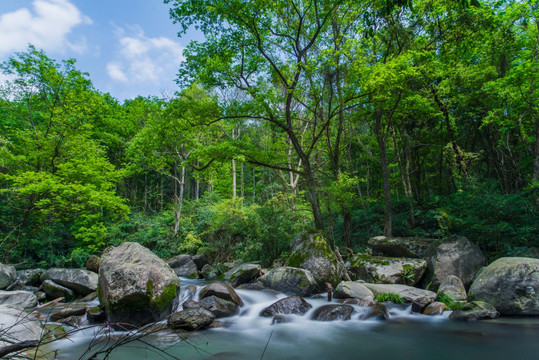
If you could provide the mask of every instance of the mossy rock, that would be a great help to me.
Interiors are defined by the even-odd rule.
[[[107,320],[117,328],[126,328],[139,327],[147,324],[165,319],[178,304],[179,288],[179,279],[169,266],[149,250],[137,243],[124,243],[109,252],[104,256],[100,266],[99,281],[99,298],[107,313]]]
[[[339,283],[341,272],[338,265],[336,255],[320,233],[314,233],[304,232],[296,237],[292,243],[292,251],[290,256],[286,261],[287,266],[302,268],[310,271],[319,285],[324,286],[327,282],[335,286]]]

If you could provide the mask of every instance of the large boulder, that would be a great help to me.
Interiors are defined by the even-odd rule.
[[[264,286],[287,294],[302,296],[311,296],[319,290],[319,287],[315,279],[309,270],[292,267],[280,267],[271,270],[257,280]]]
[[[396,258],[372,256],[365,254],[357,254],[349,260],[349,271],[356,275],[357,279],[372,283],[400,284],[413,285],[417,284],[423,276],[427,268],[427,264],[425,260],[412,258]]]
[[[340,280],[340,273],[339,268],[335,254],[325,240],[321,234],[305,232],[296,236],[291,245],[292,249],[291,254],[287,261],[287,266],[305,269],[310,271],[319,285],[323,286],[327,283],[337,285]]]
[[[168,326],[174,329],[180,329],[184,330],[191,331],[202,329],[208,326],[212,323],[216,316],[211,312],[203,308],[198,308],[190,308],[171,314],[168,318],[167,322]]]
[[[243,306],[243,302],[239,296],[233,288],[229,285],[225,283],[221,282],[213,282],[201,289],[199,296],[201,300],[207,297],[215,296],[224,300],[231,301],[239,306]]]
[[[14,267],[9,265],[0,264],[0,290],[6,289],[9,286],[15,281],[16,277],[16,271]]]
[[[45,280],[42,284],[41,289],[47,296],[47,298],[51,300],[56,299],[62,297],[66,301],[70,301],[74,299],[75,295],[74,291],[68,288],[63,286],[56,283],[51,280]]]
[[[198,269],[198,271],[202,271],[202,270],[204,266],[209,264],[209,262],[205,254],[198,254],[191,257],[193,261],[196,265]]]
[[[437,296],[434,292],[427,290],[416,288],[410,286],[398,284],[374,284],[364,283],[363,285],[372,291],[375,297],[379,295],[390,293],[397,294],[401,296],[405,301],[413,303],[418,311],[419,312],[423,310],[424,308],[435,300]]]
[[[206,309],[210,311],[214,314],[216,318],[219,318],[231,316],[237,314],[239,310],[239,305],[232,301],[223,299],[214,295],[211,295],[200,299],[199,303]]]
[[[340,299],[352,298],[361,300],[365,300],[368,304],[369,303],[374,301],[374,296],[373,292],[363,285],[359,283],[355,282],[347,281],[342,281],[337,287],[334,292],[334,297]]]
[[[177,308],[179,293],[179,281],[178,277],[167,264],[148,249],[137,243],[131,242],[126,242],[108,252],[101,261],[99,275],[99,297],[101,304],[106,308],[107,320],[117,328],[126,328],[139,327],[143,325],[165,319],[171,312]]]
[[[85,296],[97,290],[98,280],[98,275],[91,271],[84,269],[71,269],[51,268],[41,275],[41,281],[50,280],[57,284],[61,285],[72,290],[78,295]]]
[[[18,307],[10,305],[0,305],[0,348],[15,343],[25,341],[39,341],[42,335],[42,331],[39,320],[34,315],[26,313],[25,311]]]
[[[431,239],[409,238],[397,238],[381,236],[378,236],[373,238],[369,239],[368,244],[373,251],[373,253],[392,257],[396,257],[419,258],[423,257],[428,249],[437,240]]]
[[[37,306],[37,298],[35,294],[31,292],[19,290],[15,291],[4,291],[0,290],[0,305],[15,305],[24,308],[32,308]]]
[[[312,320],[323,321],[348,320],[350,321],[351,315],[354,311],[353,306],[344,304],[327,304],[329,305],[324,305],[318,308],[314,311],[312,316]]]
[[[452,300],[457,301],[467,301],[467,294],[464,286],[462,282],[458,276],[450,275],[443,279],[438,289],[438,293],[439,295],[443,294],[449,296]]]
[[[23,270],[17,271],[17,281],[23,286],[34,286],[38,287],[42,284],[41,277],[44,272],[45,274],[45,270],[40,268],[35,268],[37,269],[33,269]]]
[[[225,273],[224,278],[231,283],[233,287],[237,287],[241,284],[251,282],[260,276],[261,266],[257,264],[242,264],[235,267]]]
[[[449,319],[453,320],[466,321],[471,321],[497,318],[499,314],[493,306],[485,302],[479,301],[472,301],[472,302],[465,304],[462,309],[454,311],[449,315]]]
[[[172,259],[167,261],[167,263],[173,270],[177,274],[175,275],[193,279],[198,278],[198,269],[196,263],[192,259],[190,255],[179,255]]]
[[[539,259],[512,257],[498,259],[479,272],[469,291],[470,295],[476,300],[482,300],[492,305],[503,315],[539,315]]]
[[[90,271],[98,273],[101,260],[101,258],[95,255],[91,255],[87,260],[85,264],[85,268]]]
[[[295,315],[302,315],[312,308],[312,305],[307,302],[306,300],[299,296],[289,296],[281,299],[275,302],[261,311],[260,316],[265,317],[272,317],[278,314]]]
[[[467,289],[470,286],[474,279],[478,271],[485,263],[485,258],[478,246],[462,236],[456,236],[445,241],[436,246],[432,246],[427,252],[428,272],[427,271],[428,282],[431,282],[434,289],[438,288],[442,280],[449,275],[453,275],[459,277]]]

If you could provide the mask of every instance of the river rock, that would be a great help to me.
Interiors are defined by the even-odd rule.
[[[101,258],[95,255],[91,255],[87,260],[85,264],[85,268],[90,271],[97,273],[99,272],[100,262],[101,264]]]
[[[193,256],[192,255],[192,259],[195,264],[196,264],[198,271],[202,271],[202,270],[204,266],[209,264],[209,262],[205,254],[198,254]]]
[[[446,309],[447,311],[447,305],[441,302],[434,302],[430,304],[423,310],[423,314],[428,315],[437,315],[442,314]]]
[[[512,257],[507,257],[498,259],[480,271],[472,285],[469,292],[474,299],[484,301],[492,305],[503,315],[518,315],[535,316],[539,315],[539,259]]]
[[[229,285],[225,283],[221,282],[214,282],[201,289],[199,295],[199,299],[203,300],[202,299],[213,295],[224,300],[231,301],[239,306],[243,306],[243,302],[234,289]]]
[[[176,275],[192,279],[198,278],[198,269],[195,263],[189,255],[178,255],[178,256],[166,262],[172,268]]]
[[[449,319],[453,320],[466,321],[471,321],[487,319],[493,319],[499,317],[499,312],[491,305],[485,302],[481,301],[473,301],[464,305],[462,309],[454,311],[449,315]]]
[[[52,321],[58,321],[66,319],[73,316],[80,316],[84,315],[88,312],[88,308],[85,306],[81,306],[83,307],[67,307],[59,311],[53,313],[49,316],[49,320]]]
[[[14,267],[9,265],[0,264],[0,290],[6,289],[8,287],[14,282],[17,276],[16,275],[16,271]]]
[[[457,301],[467,301],[467,294],[464,286],[462,282],[458,276],[450,275],[443,279],[438,290],[437,294],[444,294],[450,296],[452,300]]]
[[[216,318],[219,318],[231,316],[237,314],[239,310],[238,304],[232,301],[226,300],[223,299],[214,295],[211,295],[200,299],[199,303],[206,309],[210,311],[214,314]]]
[[[350,259],[349,264],[349,270],[356,275],[357,279],[372,283],[399,284],[404,284],[413,286],[419,282],[423,276],[427,268],[427,264],[425,260],[421,259],[407,258],[396,258],[372,256],[365,254],[358,254]]]
[[[337,287],[334,292],[334,297],[338,299],[351,298],[355,298],[361,301],[372,302],[374,301],[374,295],[371,290],[370,290],[360,283],[348,281],[341,281]]]
[[[29,314],[20,308],[12,305],[0,305],[0,348],[9,344],[24,341],[40,341],[42,333],[41,323],[33,314]],[[10,343],[5,342],[8,338]]]
[[[368,297],[364,299],[353,298],[349,298],[339,299],[339,303],[343,304],[354,305],[361,307],[366,307],[374,305],[375,303],[374,299]]]
[[[62,297],[66,301],[70,301],[74,299],[75,295],[74,291],[68,288],[56,283],[51,280],[45,280],[42,284],[41,288],[43,292],[47,295],[47,298],[52,299],[56,299]]]
[[[389,313],[385,305],[381,303],[376,303],[371,305],[358,308],[358,312],[359,314],[358,319],[361,320],[375,319],[380,320],[389,320]]]
[[[307,302],[306,300],[299,296],[291,296],[279,300],[264,309],[260,312],[260,316],[265,317],[270,317],[274,316],[278,314],[295,315],[302,315],[312,308],[312,305]]]
[[[181,329],[191,331],[202,329],[208,326],[212,323],[216,316],[211,312],[204,308],[189,308],[173,314],[169,315],[167,322],[168,326],[174,329]]]
[[[17,271],[17,281],[23,286],[32,286],[39,287],[41,284],[41,276],[45,271],[44,269],[38,268],[36,269],[21,270]]]
[[[100,303],[105,307],[108,321],[118,328],[124,328],[139,327],[148,323],[163,320],[177,307],[179,294],[179,281],[178,277],[167,264],[148,249],[137,243],[131,242],[126,242],[107,253],[102,260],[99,273],[99,293]]]
[[[41,275],[41,281],[50,280],[57,284],[61,285],[72,290],[78,295],[85,296],[95,291],[96,291],[98,283],[98,275],[91,271],[83,269],[71,269],[51,268]]]
[[[287,266],[302,268],[310,271],[318,284],[324,287],[327,282],[335,286],[340,280],[340,274],[339,267],[337,263],[336,255],[327,243],[322,235],[317,233],[308,233],[306,232],[299,235],[291,243],[292,251],[290,256],[287,261]]]
[[[427,257],[428,267],[428,281],[432,283],[433,287],[437,289],[443,279],[450,275],[460,277],[466,289],[470,286],[478,271],[485,263],[485,258],[478,246],[462,236],[456,236],[445,241],[436,246],[431,247],[428,251]]]
[[[258,279],[259,282],[264,286],[287,294],[291,294],[305,297],[306,296],[310,296],[319,290],[319,287],[315,279],[309,270],[292,267],[282,267],[273,269]]]
[[[437,296],[434,292],[427,290],[416,288],[410,286],[398,284],[374,284],[364,283],[363,285],[372,291],[375,297],[382,294],[388,293],[392,293],[397,294],[404,298],[406,302],[411,302],[415,305],[414,310],[420,312],[429,304],[435,300]]]
[[[312,316],[312,320],[323,321],[348,320],[350,320],[351,316],[355,309],[352,306],[344,304],[328,304],[320,307],[315,310]]]
[[[421,258],[424,257],[429,247],[438,240],[431,239],[408,238],[378,236],[373,238],[369,239],[368,244],[373,251],[373,253],[391,257]]]
[[[37,298],[35,294],[31,292],[27,291],[20,290],[12,291],[4,291],[0,290],[0,305],[15,305],[24,308],[32,308],[37,306]]]
[[[234,288],[244,283],[249,283],[253,281],[260,276],[261,266],[257,264],[242,264],[237,266],[225,273],[224,278],[231,283]]]
[[[106,314],[104,310],[100,307],[93,307],[88,309],[87,318],[88,322],[91,324],[100,324],[106,321]]]

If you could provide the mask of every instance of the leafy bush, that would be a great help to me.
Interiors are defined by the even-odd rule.
[[[380,302],[392,302],[397,304],[404,303],[404,299],[401,295],[393,293],[384,293],[375,297],[375,301]]]

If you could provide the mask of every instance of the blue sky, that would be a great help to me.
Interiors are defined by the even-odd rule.
[[[173,94],[178,88],[174,81],[179,65],[182,60],[182,49],[192,40],[201,39],[201,35],[195,31],[189,32],[181,38],[176,37],[180,27],[173,24],[169,17],[169,6],[164,4],[162,0],[0,0],[0,62],[5,61],[19,51],[25,51],[29,43],[45,51],[48,56],[58,60],[72,58],[77,59],[77,67],[82,71],[88,72],[96,88],[103,92],[108,92],[119,100],[150,95],[160,96]]]

